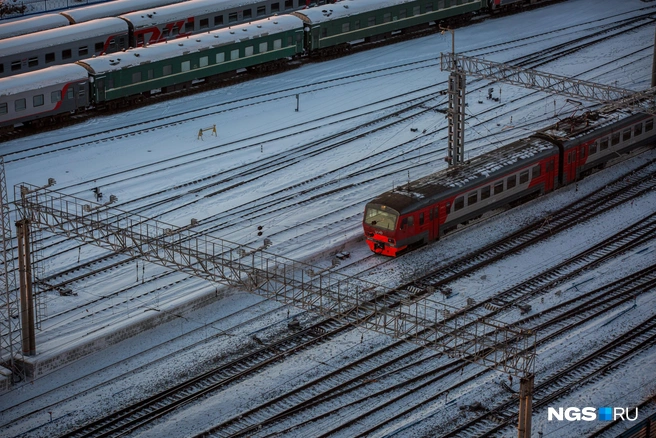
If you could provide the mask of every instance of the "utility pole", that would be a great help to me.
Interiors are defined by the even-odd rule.
[[[449,100],[447,113],[449,122],[448,137],[447,161],[449,166],[456,166],[464,161],[464,136],[466,77],[457,67],[455,53],[455,31],[452,29],[440,27],[441,33],[450,31],[452,36],[452,50],[453,64],[448,82],[448,92]]]

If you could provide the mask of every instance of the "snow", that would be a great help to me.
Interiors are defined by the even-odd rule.
[[[3,143],[9,191],[23,181],[42,186],[50,176],[58,182],[52,189],[95,202],[93,188],[118,196],[119,207],[181,227],[197,217],[201,232],[256,247],[269,237],[273,243],[268,251],[328,269],[336,252],[349,251],[352,257],[338,267],[340,272],[390,287],[485,244],[580,197],[598,191],[615,178],[656,157],[656,150],[648,151],[547,196],[473,226],[395,260],[371,258],[362,237],[361,220],[365,202],[390,189],[445,168],[446,120],[443,113],[415,109],[412,104],[425,99],[425,106],[445,108],[446,96],[441,95],[448,73],[439,71],[439,52],[452,49],[449,33],[413,40],[320,63],[308,64],[287,72],[122,113],[96,117],[76,126]],[[37,362],[139,323],[148,324],[156,315],[163,323],[121,343],[107,345],[65,367],[16,386],[0,397],[2,436],[53,436],[100,413],[107,413],[199,371],[253,343],[253,334],[262,339],[285,330],[289,318],[309,319],[307,313],[239,291],[214,285],[146,262],[131,261],[103,275],[72,283],[76,296],[62,297],[54,292],[46,293],[48,318],[37,333]],[[457,52],[507,63],[603,29],[618,19],[640,15],[653,5],[636,0],[573,0],[510,17],[488,20],[455,31]],[[328,343],[306,351],[187,407],[138,436],[190,436],[317,375],[391,342],[390,338],[357,328]],[[581,110],[565,99],[506,85],[469,80],[465,152],[469,159],[534,132]],[[457,282],[447,304],[461,308],[468,298],[479,300],[513,285],[654,212],[656,194],[652,192],[636,199],[629,208],[612,210],[590,223],[582,224]],[[649,88],[654,36],[653,25],[640,27],[542,65],[537,69],[636,90]],[[539,349],[535,382],[655,313],[656,292],[640,294],[635,309],[629,303]],[[652,347],[625,365],[557,400],[557,406],[631,406],[656,393],[656,352]],[[478,401],[489,404],[507,395],[494,382],[500,373],[494,372],[403,419],[386,425],[379,435],[411,437],[445,431],[464,415],[458,407]],[[565,284],[531,301],[534,313],[654,263],[653,243],[647,243]],[[45,276],[103,255],[107,251],[73,241],[43,248]],[[546,411],[535,411],[532,432],[543,431],[545,437],[584,436],[603,422],[547,422]],[[478,99],[492,85],[501,102]],[[198,131],[215,125],[219,135],[198,137]],[[322,425],[304,428],[307,437],[323,433]],[[435,394],[457,379],[426,389]],[[83,395],[77,393],[102,382],[108,383]],[[472,364],[465,371],[473,375],[483,369]],[[5,427],[6,422],[29,413],[22,421]],[[338,134],[341,145],[325,139]],[[54,257],[65,246],[70,250]]]
[[[100,18],[117,16],[136,11],[140,11],[147,8],[151,8],[160,6],[164,4],[173,4],[183,2],[188,0],[115,0],[107,3],[99,4],[83,8],[78,8],[67,10],[60,14],[70,18],[71,22],[76,23],[81,23]]]
[[[76,64],[66,64],[52,67],[46,70],[41,70],[11,77],[5,78],[0,78],[0,96],[8,96],[22,93],[30,90],[36,87],[45,87],[53,85],[68,83],[76,81],[85,82],[88,78],[88,71],[82,67]]]

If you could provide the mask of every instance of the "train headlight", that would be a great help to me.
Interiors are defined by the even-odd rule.
[[[396,243],[395,242],[393,238],[388,238],[388,243],[392,244]]]

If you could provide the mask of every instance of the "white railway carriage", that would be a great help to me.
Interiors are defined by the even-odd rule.
[[[23,18],[0,22],[0,40],[4,39],[61,27],[65,27],[69,25],[68,19],[60,14],[56,13],[51,13],[27,18]]]
[[[20,123],[27,123],[38,120],[38,124],[44,124],[55,121],[76,111],[87,107],[89,102],[88,83],[88,74],[86,69],[76,64],[65,64],[46,69],[6,78],[0,78],[0,126],[14,125]]]
[[[22,36],[0,40],[0,77],[7,77],[45,68],[54,65],[70,63],[97,55],[114,52],[128,47],[127,23],[118,18],[105,18],[99,20]]]
[[[136,12],[120,16],[129,23],[131,36],[130,46],[135,47],[152,44],[175,38],[184,37],[197,33],[203,32],[261,19],[268,16],[289,12],[306,7],[306,0],[191,0],[184,3]]]
[[[73,24],[77,24],[101,18],[110,17],[117,17],[121,15],[150,8],[153,8],[185,2],[188,0],[115,0],[109,2],[82,8],[71,9],[60,13],[65,17]]]

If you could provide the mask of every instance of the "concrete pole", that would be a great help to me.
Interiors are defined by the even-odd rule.
[[[654,52],[652,62],[652,74],[651,87],[655,87],[656,85],[656,32],[655,35]]]
[[[531,438],[532,414],[532,400],[534,384],[534,375],[528,375],[530,376],[520,378],[519,407],[518,438]]]
[[[35,330],[35,312],[33,298],[31,266],[31,260],[29,234],[29,222],[26,218],[16,222],[17,230],[19,261],[20,293],[21,321],[22,329],[22,346],[23,354],[29,356],[34,356],[36,353]]]

